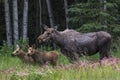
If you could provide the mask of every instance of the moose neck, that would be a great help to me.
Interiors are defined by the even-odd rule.
[[[25,55],[26,54],[22,51],[19,52],[21,53],[17,56],[22,59]]]
[[[64,45],[64,38],[62,34],[58,31],[55,31],[52,36],[52,39],[54,43],[60,47],[63,47]]]
[[[38,53],[40,52],[36,51],[35,51],[33,55],[30,56],[36,61],[40,60],[39,59]]]

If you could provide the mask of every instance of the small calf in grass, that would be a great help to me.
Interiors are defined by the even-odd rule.
[[[28,50],[28,55],[32,57],[34,60],[36,62],[43,65],[44,64],[50,63],[50,64],[54,66],[57,65],[58,57],[58,53],[54,51],[52,51],[45,53],[44,51],[40,51],[36,50],[32,47],[29,47]]]
[[[22,59],[22,62],[27,63],[34,63],[34,59],[33,61],[32,57],[28,56],[26,52],[24,52],[18,45],[16,49],[16,51],[15,49],[11,55],[13,56],[17,56],[21,61]]]

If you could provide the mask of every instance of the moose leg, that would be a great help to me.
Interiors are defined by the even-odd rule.
[[[110,51],[110,49],[111,41],[109,41],[106,46],[106,55],[104,55],[108,58],[112,57]]]
[[[62,54],[68,58],[66,59],[70,60],[68,61],[71,62],[71,60],[68,54],[67,50],[63,49],[61,49]]]
[[[70,63],[74,63],[73,62],[78,60],[79,55],[76,53],[69,51],[65,49],[61,50],[61,51],[68,59]]]
[[[102,60],[105,56],[105,52],[103,48],[100,50],[100,60]]]
[[[78,55],[75,51],[74,53],[73,51],[74,61],[78,61],[79,59],[79,53]]]
[[[105,44],[105,45],[101,47],[100,52],[100,60],[101,60],[106,57],[107,58],[111,57],[110,50],[110,44]]]
[[[55,59],[51,60],[51,63],[53,67],[57,65],[58,64],[57,59],[53,58]]]
[[[72,63],[75,61],[78,61],[79,60],[79,56],[75,53],[74,52],[72,53],[68,53],[67,57],[68,57],[69,62]]]
[[[73,55],[69,55],[71,56],[67,56],[68,59],[70,63],[72,63],[77,60]]]
[[[73,63],[74,59],[74,56],[72,54],[68,53],[64,53],[65,57],[66,56],[70,63]]]

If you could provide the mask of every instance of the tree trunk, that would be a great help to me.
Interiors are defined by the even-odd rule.
[[[28,18],[28,0],[24,0],[24,4],[23,15],[23,36],[22,36],[24,41],[25,40],[27,39],[27,28],[28,24],[27,26]]]
[[[12,37],[11,30],[11,26],[9,25],[11,25],[10,21],[11,23],[10,16],[9,8],[9,4],[8,0],[5,0],[4,4],[5,10],[5,17],[6,27],[6,31],[7,41],[7,45],[10,46],[11,46],[12,42]]]
[[[66,24],[66,28],[68,28],[69,21],[67,7],[68,9],[67,0],[64,0],[64,6],[65,12]]]
[[[42,7],[41,0],[39,0],[39,4],[40,14],[39,13],[40,21],[40,32],[42,35],[42,26],[41,28],[42,24],[42,14],[41,10],[42,12]]]
[[[100,22],[99,20],[100,24],[103,24],[102,20],[102,16],[101,13],[103,10],[103,0],[100,0],[100,13],[99,18]]]
[[[50,27],[55,28],[54,24],[55,26],[53,15],[51,5],[50,0],[46,0],[47,8],[48,8],[48,12],[50,23]],[[52,45],[54,50],[56,47],[56,46],[53,42]]]
[[[103,8],[104,6],[103,10],[106,11],[107,10],[107,6],[106,5],[107,2],[108,1],[104,0],[104,4]]]
[[[102,12],[106,12],[107,8],[106,3],[108,1],[104,0],[100,0],[100,11]],[[103,25],[107,25],[107,22],[103,15],[101,15],[100,18],[100,23]]]
[[[35,29],[36,33],[35,34],[39,34],[39,0],[36,0],[35,3],[35,7],[36,11],[35,9],[36,14],[35,17],[36,21],[34,22],[36,22]],[[36,36],[37,36],[38,35],[36,35]]]
[[[18,32],[19,34],[18,27],[18,13],[17,0],[13,0],[13,21],[14,33],[14,44],[15,46],[17,42],[19,38]]]
[[[103,3],[104,3],[103,8],[104,12],[108,11],[107,10],[106,2],[108,1],[104,0]],[[104,25],[107,25],[107,22],[105,18],[104,21]]]
[[[46,0],[47,8],[48,8],[48,12],[50,23],[50,27],[53,27],[54,29],[54,23],[52,11],[51,6],[50,0]]]

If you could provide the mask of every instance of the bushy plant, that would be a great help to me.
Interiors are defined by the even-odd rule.
[[[119,5],[120,0],[109,0],[105,2],[103,1],[97,0],[93,0],[83,1],[77,0],[72,6],[71,4],[68,10],[70,19],[69,18],[69,23],[71,28],[76,29],[80,32],[86,32],[99,31],[101,30],[109,32],[113,37],[114,40],[118,37],[120,36],[120,28],[119,30],[120,26],[120,22],[119,24],[120,18],[119,11],[118,11],[120,6]]]
[[[0,50],[0,55],[7,55],[5,54],[10,55],[11,54],[13,50],[13,46],[8,47],[6,42],[4,41],[3,45]]]
[[[24,40],[21,38],[17,41],[17,45],[18,45],[25,51],[27,51],[27,47],[29,44],[29,39]],[[15,45],[15,47],[16,47],[16,46]]]
[[[5,55],[6,54],[11,55],[12,52],[16,49],[16,45],[8,46],[7,45],[7,44],[4,40],[3,45],[2,47],[1,45],[0,53],[1,55]],[[25,40],[21,39],[17,41],[17,45],[18,45],[25,51],[27,51],[27,47],[26,47],[28,44],[28,39]]]

